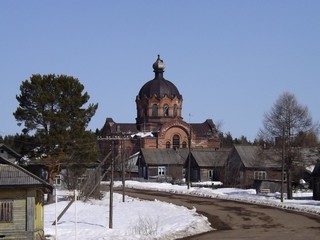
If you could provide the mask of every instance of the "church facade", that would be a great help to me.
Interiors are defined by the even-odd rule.
[[[182,152],[189,148],[196,149],[220,149],[220,142],[216,127],[212,120],[208,119],[201,123],[188,123],[182,119],[182,110],[183,98],[178,89],[172,82],[164,78],[164,72],[165,66],[163,61],[158,54],[158,57],[153,65],[154,77],[152,80],[146,82],[141,88],[135,99],[137,114],[135,123],[120,123],[116,122],[111,118],[107,118],[105,123],[100,132],[103,139],[106,140],[101,143],[105,155],[111,151],[112,145],[116,150],[116,154],[122,153],[126,158],[142,150],[147,150],[153,152],[155,160],[153,160],[154,165],[163,165],[164,161],[159,153],[165,149],[170,149],[170,152]],[[140,170],[138,174],[148,178],[147,174],[141,174],[147,170]],[[181,159],[180,164],[182,168],[185,159]],[[159,154],[158,160],[155,156]]]

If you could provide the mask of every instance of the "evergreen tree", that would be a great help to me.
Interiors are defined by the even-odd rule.
[[[50,74],[48,75],[41,75],[37,74],[31,76],[29,80],[23,81],[20,87],[21,94],[16,96],[19,106],[13,114],[18,122],[18,125],[24,125],[23,133],[33,135],[35,143],[38,147],[37,156],[46,156],[46,160],[49,170],[49,177],[50,183],[52,183],[59,168],[61,162],[72,165],[74,163],[83,163],[97,160],[97,150],[95,147],[96,141],[91,132],[86,131],[87,126],[97,110],[98,104],[89,104],[85,107],[90,97],[87,92],[83,92],[85,87],[75,78],[71,76]]]

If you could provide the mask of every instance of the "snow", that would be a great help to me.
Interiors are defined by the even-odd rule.
[[[125,196],[125,202],[122,202],[122,196],[116,193],[113,194],[113,228],[109,229],[109,193],[107,192],[101,200],[91,200],[87,202],[78,201],[72,205],[58,223],[56,228],[52,224],[55,219],[55,208],[58,215],[69,202],[66,200],[58,201],[57,205],[51,204],[45,206],[45,234],[54,239],[64,240],[69,239],[89,240],[94,239],[113,239],[117,240],[126,239],[132,240],[141,239],[174,239],[212,230],[211,226],[206,217],[196,213],[196,209],[191,210],[183,207],[159,201],[145,201]],[[257,194],[254,189],[219,188],[217,189],[198,187],[192,187],[189,189],[185,186],[173,185],[169,183],[155,183],[131,181],[126,181],[126,188],[146,189],[169,192],[179,194],[186,194],[206,197],[246,202],[311,213],[314,214],[320,214],[320,201],[311,200],[312,196],[312,192],[306,192],[294,193],[294,200],[285,199],[283,204],[280,200],[280,193],[268,194]],[[207,185],[211,186],[218,185],[215,183],[206,183],[199,186]],[[120,187],[122,182],[115,182],[115,187]],[[58,237],[54,238],[56,231]]]

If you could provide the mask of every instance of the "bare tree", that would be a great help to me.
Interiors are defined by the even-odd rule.
[[[276,144],[280,142],[280,146],[283,146],[283,160],[287,175],[287,194],[288,199],[292,199],[292,187],[291,183],[292,179],[292,174],[291,174],[293,166],[299,155],[296,148],[294,148],[294,142],[296,137],[303,132],[305,133],[314,132],[318,129],[318,124],[313,124],[312,118],[307,107],[298,103],[294,94],[285,91],[276,101],[269,112],[265,113],[263,121],[263,128],[261,129],[259,134],[261,138],[268,142],[274,142],[277,138]]]

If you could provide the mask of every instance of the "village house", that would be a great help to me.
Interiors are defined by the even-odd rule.
[[[216,181],[225,182],[225,168],[227,160],[231,150],[231,148],[223,148],[217,149],[208,148],[204,149],[191,149],[190,154],[185,152],[184,156],[185,162],[184,167],[188,173],[189,163],[190,159],[190,181],[195,182]]]
[[[151,180],[164,181],[174,181],[181,180],[184,176],[183,169],[183,165],[185,160],[178,152],[173,149],[150,149],[142,148],[140,152],[137,162],[140,177]]]
[[[225,184],[244,188],[248,188],[253,186],[255,181],[268,181],[273,182],[273,191],[279,190],[279,188],[281,181],[282,168],[281,161],[281,154],[277,154],[271,149],[264,149],[260,146],[240,145],[234,145],[228,158],[226,168],[226,180]]]
[[[0,239],[18,239],[22,240],[24,239],[28,240],[32,239],[39,240],[44,238],[44,211],[43,207],[44,201],[44,195],[52,192],[53,188],[46,182],[18,165],[13,163],[2,156],[0,156]]]

